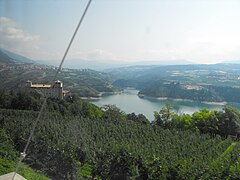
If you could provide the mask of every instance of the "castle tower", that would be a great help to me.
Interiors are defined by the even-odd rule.
[[[52,92],[53,91],[52,93],[54,94],[54,96],[60,99],[63,99],[63,83],[60,81],[59,80],[55,81],[55,84],[53,86]]]
[[[27,82],[26,80],[26,87],[32,87],[32,81],[28,80]]]

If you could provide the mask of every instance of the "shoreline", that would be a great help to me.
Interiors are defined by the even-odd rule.
[[[170,100],[180,102],[197,102],[209,105],[222,106],[226,105],[229,103],[225,101],[220,102],[206,101],[199,101],[188,99],[176,98],[160,97],[149,96],[144,94],[138,94],[140,93],[136,94],[139,98],[153,98],[159,100]],[[100,92],[98,97],[80,97],[81,99],[86,100],[99,100],[103,97],[101,96],[108,95],[112,95],[121,94],[125,92],[123,91],[118,91],[114,92]]]
[[[86,100],[98,100],[102,98],[100,97],[80,97],[81,99]]]
[[[224,101],[220,102],[206,101],[199,101],[188,99],[174,98],[162,97],[158,97],[148,96],[144,94],[139,95],[141,96],[137,95],[140,97],[153,98],[155,98],[159,100],[169,100],[185,102],[199,102],[201,103],[210,105],[223,106],[228,104],[229,103]]]
[[[227,102],[214,102],[202,101],[201,103],[212,105],[217,105],[222,106],[227,105]]]
[[[101,99],[103,95],[111,95],[120,94],[124,92],[122,91],[118,91],[114,92],[101,92],[97,95],[99,96],[80,96],[81,99],[86,100],[97,100]]]

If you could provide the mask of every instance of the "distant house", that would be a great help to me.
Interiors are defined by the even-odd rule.
[[[29,79],[26,83],[26,88],[30,90],[36,90],[41,92],[46,97],[51,97],[59,99],[63,99],[63,98],[67,92],[63,90],[63,83],[61,81],[57,80],[53,85],[45,84],[33,84],[31,80],[30,82]]]

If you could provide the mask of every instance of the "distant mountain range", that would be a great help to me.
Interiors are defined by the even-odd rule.
[[[112,85],[121,88],[131,87],[140,90],[139,93],[142,96],[146,95],[146,96],[166,98],[181,99],[185,99],[197,101],[220,102],[229,102],[240,103],[240,64],[226,64],[221,63],[217,64],[212,64],[208,65],[204,64],[178,65],[168,65],[150,66],[152,65],[144,66],[134,66],[111,69],[104,71],[118,79],[112,83]]]
[[[229,64],[240,64],[240,60],[229,60],[221,62],[223,63],[226,64],[224,63]]]
[[[96,97],[100,96],[101,92],[114,92],[119,90],[119,88],[132,87],[142,91],[141,93],[152,96],[158,96],[163,95],[158,91],[162,90],[159,88],[165,85],[167,90],[170,82],[182,84],[180,85],[194,85],[201,86],[206,88],[211,86],[212,92],[216,92],[215,87],[220,86],[235,87],[240,88],[240,64],[225,63],[213,64],[208,65],[204,64],[187,64],[188,61],[183,60],[181,61],[182,65],[164,62],[138,62],[134,63],[118,62],[75,60],[67,59],[63,67],[65,67],[58,76],[64,83],[65,87],[72,92],[85,97]],[[2,88],[11,89],[17,89],[22,87],[27,80],[31,80],[35,82],[41,82],[45,83],[50,81],[52,76],[56,70],[53,66],[44,65],[23,56],[4,49],[0,49],[0,83]],[[210,94],[208,99],[215,98],[214,100],[225,100],[230,98],[221,98],[224,96]],[[184,93],[184,99],[186,94],[186,90],[179,89],[179,92]],[[199,94],[199,99],[202,99],[202,94]],[[194,97],[191,93],[189,97]],[[224,93],[230,89],[225,90],[224,88]],[[94,70],[100,70],[100,72]],[[239,94],[239,92],[234,94]],[[240,96],[236,98],[239,99]]]
[[[191,62],[186,60],[170,61],[144,61],[132,62],[124,61],[120,61],[100,60],[102,61],[94,60],[73,59],[66,59],[66,60],[63,65],[63,67],[67,68],[78,69],[90,69],[99,70],[101,71],[107,69],[124,67],[128,66],[147,65],[165,65],[194,64]],[[0,63],[17,63],[15,62],[22,63],[31,63],[44,64],[58,66],[60,60],[54,60],[50,62],[33,60],[24,56],[18,54],[2,48],[0,48]]]
[[[2,48],[0,48],[0,62],[5,63],[12,63],[16,62],[23,63],[35,63],[37,62],[21,55],[14,53]]]
[[[91,69],[95,70],[108,72],[112,70],[109,69],[123,68],[137,66],[141,67],[158,66],[169,66],[173,67],[177,66],[178,69],[180,67],[177,65],[197,65],[192,62],[187,60],[181,59],[183,60],[167,61],[141,61],[141,60],[136,62],[122,61],[98,60],[94,60],[72,59],[66,59],[66,60],[63,65],[63,67],[67,68],[78,69]],[[53,60],[49,62],[45,61],[43,61],[33,60],[29,58],[10,51],[2,48],[0,48],[0,63],[20,63],[41,64],[58,66],[60,61],[61,60]],[[222,66],[222,64],[240,64],[240,60],[235,60],[233,61],[224,61],[224,63],[220,63],[216,66]],[[206,65],[207,67],[211,67],[211,65]],[[215,65],[212,66],[216,67]]]
[[[17,91],[23,89],[27,80],[30,80],[35,83],[47,83],[51,82],[53,74],[56,74],[56,69],[52,66],[41,64],[38,62],[17,54],[11,52],[4,49],[0,49],[0,82],[1,86],[0,89],[11,90]],[[112,78],[106,73],[96,71],[88,69],[77,70],[71,69],[63,69],[58,75],[58,79],[64,82],[64,88],[68,90],[72,93],[76,94],[82,97],[98,97],[102,94],[99,92],[113,92],[119,90],[111,86]]]
[[[64,67],[76,69],[92,69],[100,71],[108,69],[125,67],[128,66],[136,66],[160,65],[180,65],[195,64],[191,62],[186,60],[170,61],[139,61],[135,62],[121,61],[112,61],[108,60],[103,61],[91,60],[73,59],[67,59],[65,63],[64,62]],[[55,64],[53,65],[57,65],[59,64]]]

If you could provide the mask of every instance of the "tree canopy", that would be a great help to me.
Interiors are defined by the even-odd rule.
[[[240,160],[239,154],[240,148],[239,141],[228,136],[239,136],[239,112],[235,109],[231,107],[226,107],[221,111],[214,111],[202,110],[191,115],[184,114],[180,115],[173,113],[170,103],[158,112],[155,113],[155,121],[150,123],[143,115],[134,113],[126,114],[114,105],[107,105],[101,109],[76,97],[70,97],[64,100],[49,99],[47,103],[47,107],[42,119],[38,125],[31,143],[30,144],[24,163],[41,173],[53,179],[88,179],[92,178],[101,179],[233,179],[237,179],[240,174],[239,164]],[[32,125],[38,114],[37,109],[17,108],[9,108],[0,108],[0,130],[2,151],[0,152],[1,158],[0,166],[8,167],[0,173],[11,171],[20,152],[22,152],[30,132]],[[12,164],[8,166],[6,159],[10,160]],[[19,95],[8,95],[14,97]],[[38,98],[30,95],[34,99]]]

